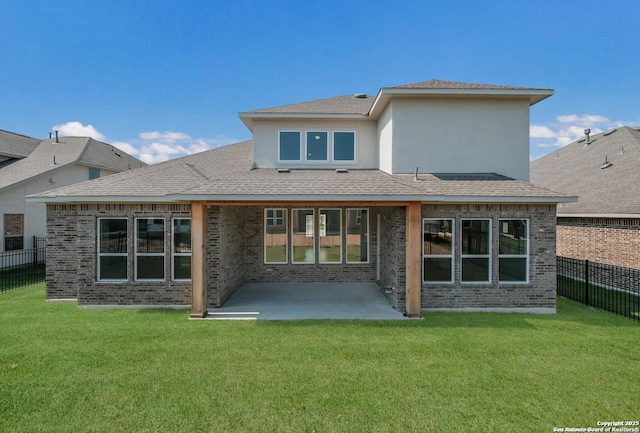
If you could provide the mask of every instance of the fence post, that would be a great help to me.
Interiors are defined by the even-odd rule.
[[[584,274],[585,280],[585,303],[588,307],[589,303],[589,261],[585,259],[585,276]]]

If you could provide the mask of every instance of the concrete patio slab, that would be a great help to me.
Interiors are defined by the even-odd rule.
[[[391,306],[376,284],[372,283],[264,283],[246,283],[220,308],[208,309],[207,319],[264,320],[336,319],[402,320],[408,320],[405,316]]]

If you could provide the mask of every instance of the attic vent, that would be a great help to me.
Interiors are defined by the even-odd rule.
[[[358,93],[354,94],[354,97],[359,99],[363,99],[367,98],[367,97],[366,93]]]
[[[590,143],[590,133],[591,133],[590,129],[584,129],[584,132],[587,144]]]
[[[348,169],[344,168],[339,168],[335,170],[337,174],[338,173],[348,173]]]
[[[618,129],[613,129],[611,130],[606,132],[602,135],[606,136],[610,135],[616,132],[617,130]]]
[[[608,159],[609,158],[605,157],[605,161],[603,165],[599,168],[604,169],[611,167],[612,165],[612,163],[608,161]]]
[[[287,168],[278,168],[277,171],[279,173],[288,173],[291,171]]]

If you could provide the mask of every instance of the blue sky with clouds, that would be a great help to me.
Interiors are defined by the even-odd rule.
[[[44,139],[53,128],[66,135],[88,135],[116,145],[151,163],[250,138],[250,133],[238,118],[237,112],[360,92],[375,94],[380,88],[436,78],[447,80],[555,89],[555,95],[531,108],[531,154],[532,160],[578,138],[587,126],[593,133],[620,125],[640,126],[640,1],[630,0],[389,1],[299,1],[109,0],[90,2],[75,0],[0,0],[0,129]]]

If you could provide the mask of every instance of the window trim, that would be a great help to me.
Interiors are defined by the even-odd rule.
[[[150,216],[146,217],[136,217],[134,220],[134,282],[165,282],[167,277],[166,268],[166,250],[167,246],[166,237],[167,230],[166,223],[166,219],[163,217],[157,217]],[[163,253],[138,253],[138,220],[155,220],[163,220]],[[150,279],[142,279],[138,278],[138,257],[163,257],[163,279],[158,279],[154,278]]]
[[[287,163],[298,162],[305,161],[302,159],[303,137],[303,131],[299,130],[290,130],[284,129],[286,130],[278,130],[278,162]],[[298,159],[282,159],[281,150],[281,133],[298,133],[299,137],[298,152]]]
[[[367,264],[371,264],[371,240],[370,235],[371,231],[370,220],[370,208],[357,207],[355,208],[347,208],[345,213],[346,217],[345,228],[345,234],[347,238],[345,240],[345,264],[355,265],[360,264],[360,265]],[[367,230],[366,234],[367,242],[367,261],[349,261],[349,256],[347,250],[349,245],[348,242],[348,220],[350,211],[362,211],[367,210],[366,220],[367,224]],[[362,219],[362,215],[361,212],[359,218]]]
[[[289,254],[289,228],[286,220],[287,218],[287,208],[269,208],[265,207],[263,214],[263,223],[264,227],[263,234],[263,264],[267,265],[282,264],[288,264]],[[267,241],[266,243],[267,231],[267,213],[269,210],[278,211],[282,211],[284,219],[283,224],[285,231],[285,260],[282,262],[268,262],[267,259]],[[273,227],[281,227],[281,225],[273,225]],[[274,215],[274,221],[276,218],[274,213]]]
[[[286,129],[278,130],[278,149],[277,162],[285,164],[289,163],[320,164],[352,164],[357,163],[357,131],[348,129],[325,129],[319,128],[317,129]],[[323,133],[327,135],[327,158],[322,160],[309,159],[307,154],[308,142],[307,136],[311,133]],[[351,160],[335,160],[335,133],[352,133],[354,141],[353,146],[354,158]],[[282,159],[281,148],[281,133],[298,133],[299,139],[298,159]]]
[[[96,252],[97,262],[96,271],[97,269],[96,282],[129,282],[129,247],[128,243],[129,231],[129,218],[125,217],[97,217],[97,224],[96,237],[97,243]],[[127,245],[126,252],[122,253],[101,253],[101,242],[100,238],[101,234],[101,220],[126,220],[126,235]],[[125,257],[126,269],[126,278],[122,279],[117,279],[101,278],[101,257]]]
[[[353,163],[357,162],[357,134],[355,130],[331,130],[331,152],[330,157],[332,162],[339,164],[344,164]],[[335,133],[353,133],[353,148],[354,158],[351,160],[335,160]]]
[[[170,244],[171,252],[171,281],[178,282],[188,282],[192,280],[191,278],[185,279],[179,278],[175,278],[175,257],[192,257],[193,250],[193,246],[191,244],[191,252],[187,253],[181,253],[175,252],[175,221],[182,220],[187,220],[191,221],[193,219],[190,217],[171,217],[171,240]],[[192,226],[190,225],[190,231]]]
[[[291,219],[290,223],[291,227],[291,263],[298,265],[312,265],[317,264],[316,255],[316,208],[291,208]],[[294,214],[298,211],[310,211],[313,218],[313,233],[311,237],[313,241],[313,261],[308,261],[300,262],[295,260],[294,247],[295,249],[294,241],[294,237],[296,233],[293,226],[294,222]],[[306,224],[305,226],[305,235],[306,233]]]
[[[331,161],[331,140],[332,134],[327,130],[322,130],[310,129],[305,131],[304,138],[304,161],[311,163],[325,163]],[[326,150],[325,148],[326,158],[324,159],[309,159],[309,149],[308,151],[309,143],[309,134],[326,134]]]
[[[525,236],[527,243],[526,250],[526,254],[500,254],[499,247],[498,248],[498,284],[529,284],[530,280],[530,244],[531,240],[530,231],[530,218],[498,218],[498,243],[500,239],[501,229],[500,224],[504,221],[526,221],[526,236]],[[526,262],[525,271],[526,277],[524,281],[508,281],[500,280],[500,258],[524,258]]]
[[[2,215],[3,219],[3,243],[2,247],[4,252],[13,251],[17,251],[24,250],[25,244],[25,214],[13,213],[6,213]],[[21,234],[17,235],[7,235],[7,217],[14,217],[17,216],[21,216],[20,226],[21,230]],[[20,239],[20,248],[7,248],[9,239],[13,240]]]
[[[319,208],[318,211],[318,253],[318,264],[343,264],[343,227],[342,208]],[[338,211],[339,215],[339,220],[340,228],[339,226],[340,234],[339,232],[340,245],[339,249],[340,255],[339,261],[321,261],[320,253],[322,248],[321,243],[320,218],[323,211]]]
[[[493,222],[493,218],[461,218],[460,221],[460,284],[492,284],[493,279],[492,276],[492,253],[493,249],[492,242]],[[464,221],[489,221],[488,241],[488,252],[485,254],[464,254],[463,251],[464,251],[462,243],[464,242]],[[465,258],[488,258],[488,281],[463,281],[463,263]]]
[[[422,283],[427,284],[453,284],[455,281],[455,257],[456,229],[455,218],[434,218],[430,217],[422,219]],[[442,221],[440,220],[451,221],[451,253],[447,255],[443,254],[428,254],[424,252],[425,234],[425,223],[428,221]],[[426,281],[425,279],[424,258],[449,258],[451,261],[451,273],[449,281]]]

